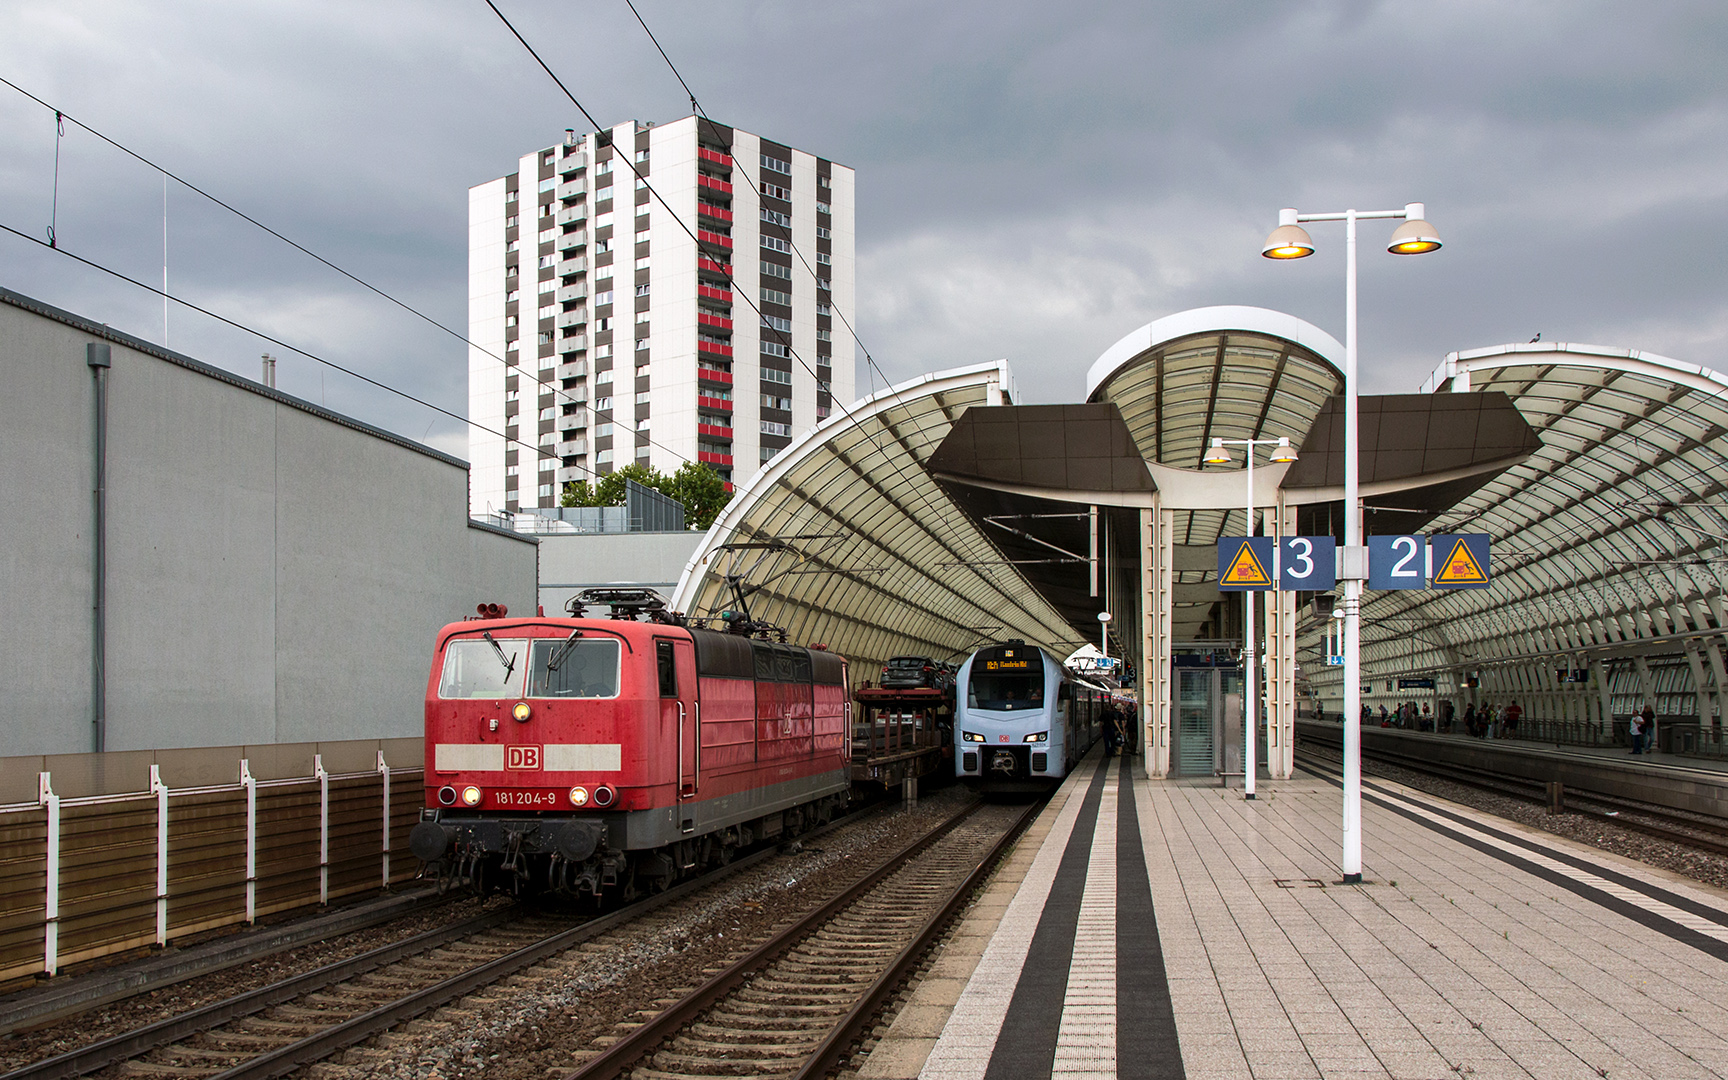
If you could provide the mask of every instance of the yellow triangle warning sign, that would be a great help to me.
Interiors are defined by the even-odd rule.
[[[1437,585],[1460,585],[1485,584],[1489,581],[1483,569],[1469,549],[1464,539],[1460,537],[1435,573],[1433,583]]]
[[[1255,555],[1251,545],[1245,542],[1240,546],[1236,555],[1225,572],[1222,584],[1233,586],[1271,586],[1270,576]]]

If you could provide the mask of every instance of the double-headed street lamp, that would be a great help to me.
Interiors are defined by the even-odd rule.
[[[1254,606],[1256,592],[1244,590],[1244,712],[1245,742],[1244,761],[1245,799],[1255,799],[1257,743],[1259,724],[1259,688],[1256,654]],[[1246,512],[1244,536],[1251,536],[1254,532],[1253,516],[1254,512],[1253,468],[1255,446],[1268,446],[1273,448],[1268,460],[1275,465],[1297,461],[1298,455],[1287,437],[1260,439],[1211,438],[1209,453],[1201,460],[1208,464],[1230,464],[1232,459],[1225,446],[1238,445],[1246,447]]]
[[[1269,237],[1261,254],[1272,259],[1299,259],[1314,253],[1313,243],[1299,222],[1340,221],[1346,222],[1345,469],[1344,486],[1345,524],[1340,573],[1344,586],[1344,658],[1343,755],[1344,787],[1342,864],[1343,882],[1353,884],[1361,881],[1360,754],[1360,605],[1364,579],[1367,575],[1367,554],[1362,545],[1359,492],[1358,404],[1356,384],[1357,354],[1357,287],[1356,222],[1360,219],[1404,219],[1391,238],[1387,251],[1396,255],[1415,255],[1437,250],[1442,246],[1435,229],[1425,219],[1425,204],[1411,202],[1401,210],[1304,214],[1291,207],[1279,211],[1279,226]]]

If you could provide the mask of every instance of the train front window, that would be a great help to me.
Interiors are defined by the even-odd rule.
[[[1040,674],[1010,673],[974,674],[968,684],[968,703],[970,707],[988,710],[1005,710],[1042,708],[1043,678]]]
[[[525,666],[523,660],[529,641],[522,639],[500,638],[471,638],[451,641],[446,647],[439,689],[439,698],[497,699],[521,697]]]
[[[619,695],[620,648],[617,639],[601,638],[580,639],[538,639],[534,641],[529,666],[529,697],[583,698],[612,698]]]

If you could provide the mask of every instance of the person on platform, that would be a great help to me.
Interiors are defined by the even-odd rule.
[[[1652,703],[1647,701],[1639,716],[1641,722],[1640,726],[1641,748],[1644,754],[1655,753],[1654,746],[1657,727],[1657,717]]]
[[[1514,699],[1507,705],[1504,716],[1504,738],[1516,738],[1517,727],[1522,715],[1522,709]]]
[[[1105,753],[1106,758],[1115,756],[1122,744],[1122,718],[1120,713],[1114,706],[1110,706],[1101,714],[1104,725]]]
[[[1631,754],[1637,755],[1642,753],[1642,743],[1644,722],[1641,713],[1634,713],[1629,716],[1628,725],[1628,732],[1631,744]]]
[[[1476,710],[1474,702],[1468,702],[1462,718],[1466,735],[1472,738],[1477,737],[1478,733],[1477,727],[1478,723]]]

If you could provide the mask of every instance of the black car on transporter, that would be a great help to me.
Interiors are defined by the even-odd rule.
[[[883,668],[880,683],[883,689],[906,689],[929,688],[946,691],[951,690],[954,684],[954,667],[925,656],[898,656],[890,659]]]

